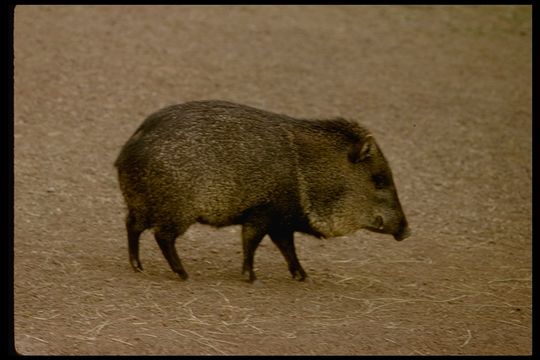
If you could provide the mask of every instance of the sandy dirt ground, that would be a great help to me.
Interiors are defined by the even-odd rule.
[[[532,354],[531,150],[532,57],[531,7],[382,6],[234,7],[17,6],[14,21],[15,88],[14,143],[14,341],[17,352],[27,354]],[[340,116],[358,120],[374,133],[393,169],[396,185],[414,235],[400,243],[389,236],[362,231],[327,241],[297,234],[297,253],[312,282],[300,283],[290,278],[284,259],[269,239],[264,239],[256,255],[256,268],[263,285],[257,288],[243,281],[240,273],[242,260],[239,227],[216,229],[196,224],[176,244],[190,278],[184,283],[170,270],[150,232],[142,234],[140,255],[146,272],[136,274],[129,265],[124,224],[125,209],[113,163],[122,145],[147,115],[165,105],[200,99],[224,99],[298,117],[317,118]]]

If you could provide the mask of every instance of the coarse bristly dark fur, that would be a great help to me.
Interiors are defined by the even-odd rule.
[[[400,241],[410,233],[400,204],[387,161],[369,132],[357,123],[340,118],[325,120],[299,119],[229,102],[213,100],[189,102],[164,108],[151,115],[141,124],[122,149],[116,161],[120,186],[128,208],[126,223],[131,264],[137,270],[142,270],[139,254],[139,236],[145,229],[154,229],[155,238],[172,269],[185,279],[187,275],[174,246],[177,237],[184,233],[195,222],[219,227],[241,223],[244,255],[243,272],[248,274],[250,282],[256,279],[253,266],[255,250],[266,233],[285,256],[291,275],[302,280],[307,276],[296,255],[294,244],[294,232],[299,231],[319,237],[329,237],[343,235],[362,228],[392,235]]]

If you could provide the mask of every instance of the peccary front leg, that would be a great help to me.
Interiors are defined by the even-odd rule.
[[[242,274],[248,273],[248,281],[252,283],[257,279],[255,273],[253,269],[254,261],[254,255],[257,248],[261,241],[264,237],[266,233],[263,227],[252,224],[244,224],[242,230],[243,254],[244,257],[242,270]]]
[[[168,262],[172,270],[179,275],[181,279],[185,280],[189,277],[187,273],[183,267],[180,258],[179,258],[175,248],[175,244],[176,238],[181,234],[178,230],[172,227],[167,226],[156,229],[155,234],[155,238],[164,256]]]
[[[269,233],[271,239],[281,252],[286,260],[288,264],[289,270],[293,278],[297,278],[298,275],[298,281],[304,281],[308,275],[306,273],[300,264],[296,254],[294,242],[294,231],[275,231]]]

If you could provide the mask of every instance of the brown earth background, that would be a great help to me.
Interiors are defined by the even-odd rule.
[[[17,352],[28,354],[532,354],[531,150],[532,54],[531,6],[113,6],[16,6],[14,24],[15,85],[14,152],[14,338]],[[392,167],[400,198],[414,235],[399,244],[390,236],[361,231],[341,238],[321,240],[297,234],[297,253],[312,282],[300,283],[291,279],[282,255],[268,239],[263,240],[255,259],[262,287],[251,287],[240,275],[242,257],[239,227],[216,229],[196,224],[176,244],[191,279],[183,283],[169,268],[150,232],[141,238],[141,258],[146,272],[136,274],[128,263],[123,204],[113,163],[122,145],[147,115],[165,105],[200,99],[229,100],[292,116],[318,118],[341,116],[357,120],[374,133]]]

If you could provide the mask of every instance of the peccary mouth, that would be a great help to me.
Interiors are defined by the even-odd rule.
[[[373,232],[380,233],[390,233],[387,231],[385,231],[384,226],[384,221],[382,217],[380,216],[376,216],[374,221],[373,222],[370,226],[366,226],[365,228]]]
[[[384,219],[380,216],[376,216],[374,221],[372,225],[365,228],[374,232],[387,234],[391,233],[396,241],[401,241],[410,236],[411,232],[408,226],[406,221],[402,221],[400,228],[397,232],[391,232],[385,229]]]
[[[377,216],[375,217],[374,228],[378,231],[383,231],[384,229],[384,222],[382,217],[381,216]]]
[[[402,229],[397,233],[393,234],[394,238],[398,241],[401,241],[410,236],[411,232],[409,228],[407,227],[406,227]]]

